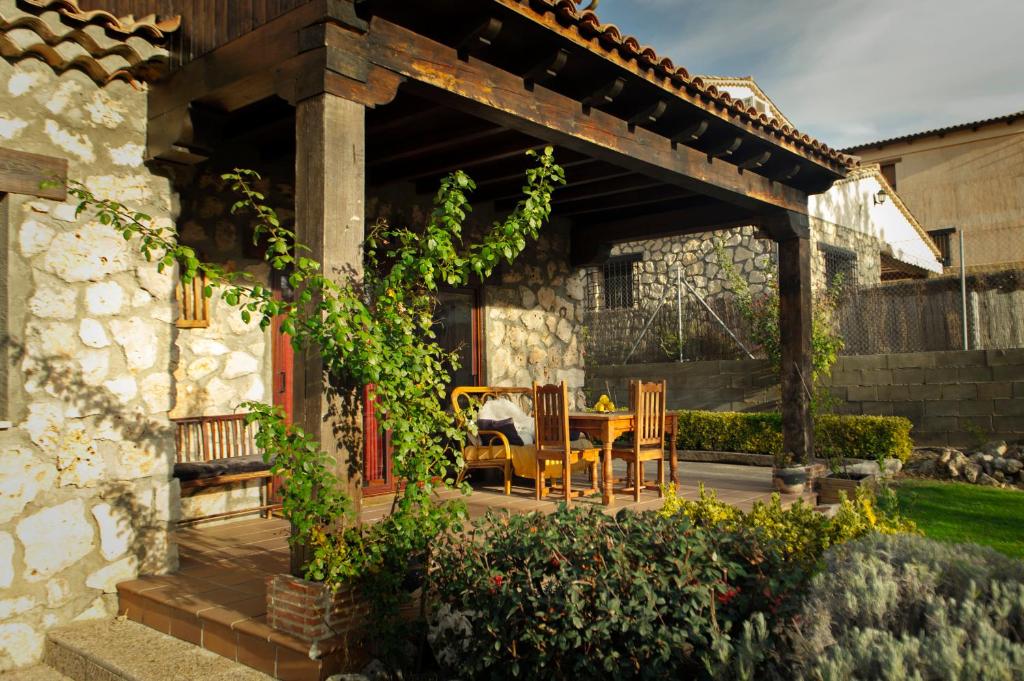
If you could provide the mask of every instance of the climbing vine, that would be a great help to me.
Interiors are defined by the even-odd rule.
[[[462,438],[451,417],[441,406],[445,389],[459,360],[437,342],[434,317],[439,286],[459,287],[489,276],[499,264],[513,262],[550,217],[552,191],[565,180],[551,149],[530,153],[535,163],[526,173],[523,198],[508,216],[493,223],[478,240],[468,243],[463,226],[472,209],[468,200],[476,185],[460,170],[442,180],[426,224],[417,229],[381,221],[369,228],[364,247],[364,262],[344,279],[332,280],[254,186],[258,173],[240,168],[222,176],[238,198],[230,210],[251,214],[255,242],[265,248],[265,259],[275,272],[286,272],[295,296],[290,300],[275,298],[271,289],[245,273],[200,260],[193,249],[179,242],[177,232],[120,203],[95,197],[83,184],[71,181],[67,191],[79,201],[78,212],[92,211],[99,221],[136,243],[142,254],[162,271],[177,264],[184,284],[205,276],[204,296],[211,297],[216,288],[247,324],[255,318],[265,330],[276,317],[297,349],[318,353],[333,390],[340,395],[356,395],[370,385],[381,427],[389,432],[393,448],[393,471],[401,486],[390,515],[381,523],[361,527],[351,515],[351,505],[331,460],[313,434],[286,423],[280,410],[262,403],[243,404],[259,427],[258,442],[264,451],[276,453],[273,472],[284,477],[283,512],[296,529],[292,541],[306,548],[305,576],[337,586],[349,579],[385,574],[393,575],[377,592],[382,595],[404,576],[410,558],[424,551],[433,537],[459,519],[459,509],[434,503],[436,488],[452,484],[449,471],[462,465],[447,443]]]

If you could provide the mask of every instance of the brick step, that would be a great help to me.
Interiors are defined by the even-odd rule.
[[[265,673],[271,678],[287,681],[318,681],[340,671],[338,654],[330,645],[312,643],[273,629],[266,622],[266,589],[264,581],[244,583],[250,591],[211,586],[203,575],[204,569],[190,566],[179,574],[141,578],[119,584],[119,613],[128,619],[161,633],[177,638],[227,659]],[[228,573],[238,580],[246,576],[244,570],[237,568]]]
[[[47,636],[43,660],[52,672],[65,676],[26,676],[22,681],[58,680],[67,677],[79,681],[163,681],[193,679],[208,681],[270,681],[271,677],[191,644],[153,630],[135,622],[119,618],[84,623],[51,631]]]

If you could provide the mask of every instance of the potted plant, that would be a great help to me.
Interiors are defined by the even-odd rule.
[[[847,499],[854,499],[858,487],[863,486],[875,487],[880,472],[886,470],[884,453],[877,458],[877,470],[865,463],[848,464],[845,458],[837,448],[830,447],[827,451],[826,459],[829,467],[829,474],[818,479],[817,484],[820,504],[837,504],[841,502],[841,493],[845,493]]]
[[[775,456],[772,474],[773,488],[781,494],[803,494],[808,478],[808,472],[806,466],[796,464],[796,458],[792,452],[781,452]]]

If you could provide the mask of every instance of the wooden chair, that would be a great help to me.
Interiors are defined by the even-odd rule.
[[[639,381],[630,381],[630,404],[636,416],[636,429],[633,434],[632,449],[613,449],[612,458],[626,461],[631,470],[632,487],[621,490],[626,493],[632,490],[634,501],[639,501],[640,490],[645,487],[644,480],[644,463],[648,461],[657,461],[658,484],[656,488],[660,498],[665,480],[664,445],[666,413],[666,381],[647,383]]]
[[[574,449],[571,443],[569,427],[568,392],[564,381],[559,385],[541,385],[534,382],[533,391],[534,399],[536,463],[535,485],[536,499],[540,500],[548,495],[545,479],[545,473],[548,462],[561,463],[562,491],[566,505],[571,504],[572,497],[580,495],[571,491],[572,466],[582,461],[590,462],[591,484],[590,494],[597,494],[597,464],[600,452],[596,448]]]
[[[460,484],[468,472],[473,469],[494,468],[503,471],[504,494],[510,495],[515,457],[533,459],[533,445],[511,445],[505,435],[497,431],[479,430],[475,442],[469,440],[462,450],[463,466],[457,477],[456,484]],[[457,424],[461,427],[468,427],[468,415],[473,411],[472,406],[479,406],[491,399],[506,398],[513,399],[532,395],[531,388],[521,387],[464,386],[455,388],[451,395],[451,401]]]

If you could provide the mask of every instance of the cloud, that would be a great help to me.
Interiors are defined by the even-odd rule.
[[[811,0],[722,0],[713,3],[694,0],[604,0],[598,10],[603,21],[615,23],[694,73],[753,76],[779,107],[798,127],[836,147],[1024,110],[1024,43],[1019,34],[1024,22],[1024,2],[1001,0],[876,0],[818,2]]]

